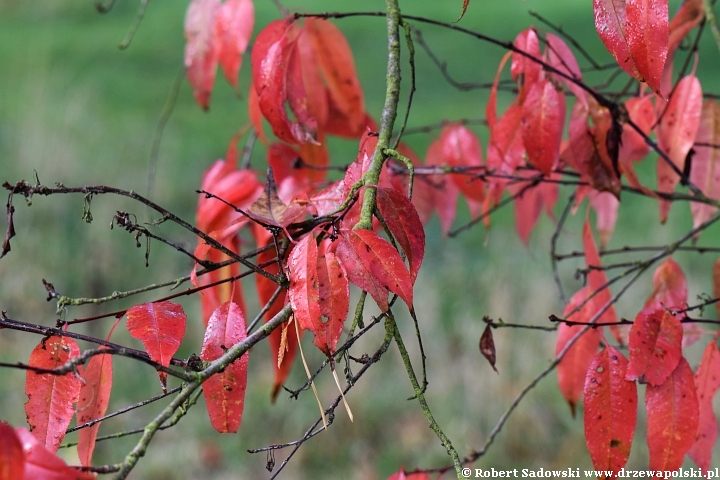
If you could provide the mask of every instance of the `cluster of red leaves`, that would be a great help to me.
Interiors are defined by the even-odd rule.
[[[238,85],[238,74],[241,64],[242,55],[247,48],[254,24],[254,5],[252,0],[227,0],[223,3],[219,0],[192,0],[187,10],[185,21],[185,33],[187,41],[185,52],[185,64],[188,79],[198,103],[203,109],[208,109],[218,64],[220,64],[227,80],[237,91]]]
[[[109,404],[113,378],[112,355],[102,353],[92,356],[84,368],[79,364],[67,374],[59,375],[48,371],[66,366],[80,355],[79,347],[71,338],[63,336],[52,336],[41,341],[31,353],[28,365],[43,372],[27,370],[25,391],[28,399],[25,405],[27,419],[34,442],[30,442],[25,434],[16,430],[22,441],[27,463],[37,463],[40,467],[49,469],[58,476],[37,476],[25,478],[51,478],[56,479],[95,478],[88,474],[81,475],[76,471],[65,466],[64,462],[54,456],[74,415],[79,425],[95,421],[105,415]],[[167,368],[184,335],[186,319],[184,312],[179,305],[167,301],[138,305],[127,311],[127,328],[131,336],[141,341],[152,360]],[[82,466],[90,466],[100,421],[89,427],[80,429],[78,433],[78,452]],[[167,374],[163,372],[158,372],[164,391]]]
[[[703,102],[699,80],[691,73],[672,86],[672,58],[680,42],[704,17],[702,1],[688,0],[670,22],[666,0],[594,0],[596,26],[601,38],[623,69],[655,91],[628,99],[620,109],[611,110],[583,86],[580,68],[570,49],[558,36],[529,29],[521,32],[501,64],[485,110],[490,134],[484,163],[481,141],[469,128],[449,122],[428,149],[423,164],[452,170],[452,174],[419,177],[410,201],[406,176],[389,160],[376,185],[363,182],[376,152],[375,121],[367,114],[351,51],[342,33],[326,19],[278,20],[267,25],[254,40],[248,104],[250,121],[266,148],[270,169],[264,184],[252,170],[238,169],[235,137],[224,160],[218,160],[205,173],[197,209],[197,226],[234,254],[240,254],[240,230],[247,227],[259,248],[286,237],[291,245],[280,259],[275,249],[263,251],[256,260],[269,275],[288,276],[289,283],[266,312],[266,321],[289,303],[301,330],[310,330],[316,346],[326,355],[334,354],[348,314],[350,283],[367,292],[383,312],[389,309],[391,292],[413,309],[413,288],[425,253],[424,225],[435,211],[445,232],[449,232],[461,194],[473,215],[488,214],[507,190],[514,198],[518,235],[526,244],[543,208],[550,216],[558,195],[556,180],[567,166],[579,173],[584,184],[577,189],[577,204],[587,197],[597,213],[597,227],[603,247],[614,230],[623,174],[630,185],[652,195],[636,178],[633,163],[648,157],[647,135],[654,134],[665,157],[657,161],[658,191],[673,193],[694,147],[690,181],[709,197],[720,198],[719,151],[709,145],[720,143],[720,108],[714,100]],[[688,292],[681,269],[670,259],[659,268],[653,280],[655,289],[628,334],[629,360],[607,342],[600,328],[586,328],[583,323],[607,324],[617,343],[625,344],[588,222],[582,230],[589,284],[574,295],[564,311],[567,319],[581,324],[561,324],[555,353],[565,355],[558,366],[559,388],[573,410],[583,394],[587,444],[597,470],[619,470],[627,461],[634,432],[638,383],[645,384],[651,469],[675,470],[686,453],[702,468],[707,468],[718,430],[711,402],[720,385],[715,374],[720,357],[715,339],[709,343],[695,377],[682,354],[682,343],[699,332],[684,327],[668,309],[685,307]],[[72,470],[54,456],[78,404],[78,424],[101,418],[107,409],[112,381],[112,355],[100,354],[70,375],[28,372],[26,410],[32,435],[0,424],[0,442],[6,445],[0,466],[16,473],[15,478],[36,478],[33,468],[51,469],[58,479],[93,477]],[[186,14],[186,68],[198,104],[207,109],[218,64],[236,91],[238,71],[254,25],[252,0],[192,0]],[[241,272],[236,261],[202,275],[192,269],[193,285],[203,287],[201,298],[205,331],[200,358],[210,363],[247,337],[242,290],[238,282],[225,281]],[[185,316],[178,304],[160,302],[135,306],[127,311],[127,328],[158,364],[167,368],[185,333]],[[211,423],[219,432],[236,432],[241,424],[248,373],[247,353],[205,383],[204,392]],[[58,368],[80,355],[78,346],[68,337],[47,338],[32,352],[29,365],[42,369]],[[359,154],[340,180],[332,182],[325,177],[329,163],[326,141],[331,134],[360,141]],[[275,368],[274,398],[288,374],[299,342],[294,329],[275,330],[270,338]],[[507,61],[518,93],[502,115],[496,111],[497,84]],[[375,189],[378,221],[371,230],[355,230],[361,215],[360,202],[366,188]],[[81,463],[89,466],[99,424],[81,430],[79,448]],[[198,259],[220,264],[231,257],[201,241],[194,252]],[[257,294],[262,304],[269,302],[279,287],[271,279],[256,275]],[[696,227],[709,218],[716,208],[704,204],[690,203]],[[418,166],[421,161],[402,143],[397,149]],[[428,478],[426,474],[406,474],[401,470],[390,479]],[[565,134],[567,93],[575,98]],[[271,142],[262,130],[264,118],[279,141]],[[671,203],[660,200],[661,220],[665,221]],[[312,229],[296,228],[309,217],[316,219]],[[166,373],[159,371],[162,388],[166,388]]]
[[[673,471],[680,467],[686,454],[704,471],[709,468],[712,451],[718,432],[712,401],[720,385],[717,378],[718,358],[717,335],[709,343],[694,376],[682,353],[682,347],[700,338],[694,324],[680,322],[685,314],[672,314],[687,305],[687,287],[684,273],[671,258],[657,268],[653,278],[654,289],[632,325],[627,336],[629,359],[609,344],[602,332],[602,324],[607,322],[609,309],[600,315],[600,308],[610,304],[610,294],[604,278],[589,281],[588,286],[578,291],[567,305],[565,312],[566,319],[576,324],[561,324],[556,342],[556,354],[565,353],[557,368],[560,390],[574,413],[577,402],[583,397],[586,443],[596,469],[616,472],[625,466],[629,456],[636,423],[638,397],[637,384],[646,384],[645,407],[647,418],[647,438],[651,470]],[[587,249],[594,251],[594,243],[586,223],[586,265],[600,267],[598,254],[587,255]],[[612,333],[622,346],[625,339],[617,329]],[[598,352],[601,343],[606,346]]]

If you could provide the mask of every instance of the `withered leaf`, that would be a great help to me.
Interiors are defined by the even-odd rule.
[[[14,207],[8,200],[7,207],[7,222],[8,224],[4,240],[2,246],[2,252],[0,252],[0,258],[4,257],[11,249],[10,243],[10,239],[16,235],[14,228],[13,215],[14,211]]]
[[[278,227],[283,229],[295,221],[304,216],[306,211],[305,206],[298,202],[294,201],[287,205],[280,199],[277,193],[277,187],[273,176],[272,169],[268,169],[267,179],[265,188],[261,196],[248,208],[247,215],[254,220],[264,225]]]
[[[488,361],[495,372],[499,373],[495,366],[496,360],[496,353],[492,331],[492,326],[488,323],[480,339],[479,346],[480,351],[482,354]]]

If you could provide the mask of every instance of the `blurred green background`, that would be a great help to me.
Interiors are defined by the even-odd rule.
[[[0,0],[0,181],[25,180],[70,186],[104,184],[146,193],[152,140],[167,98],[183,62],[183,17],[188,2],[157,0],[150,4],[129,49],[117,49],[134,18],[139,2],[118,1],[110,13],[98,15],[91,1]],[[426,259],[416,287],[416,305],[424,335],[430,379],[428,399],[437,419],[462,455],[479,448],[512,400],[553,358],[555,333],[503,329],[495,331],[499,376],[493,372],[477,350],[485,315],[514,323],[543,324],[550,313],[561,314],[563,306],[551,277],[548,251],[555,222],[543,216],[527,248],[516,237],[511,206],[494,216],[490,232],[479,226],[454,239],[442,238],[436,218],[428,225]],[[31,208],[15,197],[17,234],[10,254],[0,261],[0,308],[12,318],[45,325],[55,324],[54,303],[46,303],[41,278],[53,282],[61,295],[95,297],[185,275],[191,264],[165,246],[153,244],[149,269],[129,234],[108,226],[116,209],[135,213],[142,221],[152,218],[141,206],[120,197],[96,197],[92,202],[93,224],[82,221],[83,199],[79,196],[34,198]],[[353,424],[339,408],[334,426],[302,447],[280,478],[302,479],[319,478],[383,479],[403,465],[409,468],[444,465],[449,461],[415,402],[405,401],[412,391],[397,352],[392,350],[353,390],[348,399],[356,418]],[[265,455],[249,455],[245,450],[298,439],[317,415],[316,402],[308,392],[293,402],[281,394],[276,404],[268,402],[273,375],[268,348],[262,344],[252,352],[244,422],[238,435],[219,436],[211,427],[201,404],[175,428],[158,434],[132,479],[267,478]],[[222,158],[231,136],[247,122],[246,105],[218,75],[209,113],[201,112],[184,81],[161,140],[152,199],[186,219],[193,219],[201,175],[215,159]],[[478,468],[590,468],[583,438],[581,414],[573,420],[551,374],[519,406]],[[542,28],[527,12],[532,9],[573,35],[600,64],[612,61],[592,27],[592,2],[568,0],[474,0],[459,25],[507,41],[532,23]],[[483,117],[487,90],[457,91],[448,85],[424,52],[417,48],[417,93],[408,125],[414,127],[445,120]],[[418,24],[428,44],[458,81],[491,82],[504,51],[459,33]],[[378,118],[384,97],[385,35],[384,19],[358,17],[337,21],[353,48],[369,113]],[[667,225],[659,226],[656,201],[624,195],[617,230],[609,246],[661,244],[674,240],[692,224],[686,204],[674,205]],[[160,392],[155,371],[117,357],[111,411]],[[0,418],[16,425],[24,425],[24,372],[5,369],[0,370]],[[678,253],[675,257],[687,274],[691,301],[700,293],[711,291],[710,270],[714,257]],[[39,338],[4,330],[0,335],[0,361],[25,361]],[[401,2],[403,12],[451,22],[459,17],[460,2]],[[706,34],[698,73],[705,92],[720,92],[718,52]],[[181,299],[190,323],[180,356],[201,350],[202,324],[197,298]],[[309,0],[287,8],[308,12],[384,9],[383,1],[339,2]],[[162,406],[153,405],[102,423],[101,434],[142,427]],[[633,318],[652,287],[647,274],[616,307],[620,316]],[[97,444],[95,464],[119,462],[137,437]],[[584,208],[566,224],[559,241],[561,251],[579,250]],[[157,297],[142,296],[109,304],[69,309],[67,319],[128,307]],[[648,464],[641,413],[629,469]],[[331,142],[333,163],[352,162],[358,145],[349,141]],[[256,1],[256,30],[280,16],[272,1]],[[192,248],[195,240],[186,232],[164,223],[156,231]],[[580,262],[562,263],[562,281],[569,294],[581,286],[573,275]],[[353,351],[355,356],[375,351],[383,331],[371,332]],[[321,397],[327,404],[337,393],[328,371],[317,381]],[[407,136],[407,141],[421,157],[434,134]],[[79,329],[104,338],[110,327],[109,319]],[[645,184],[654,185],[654,158],[639,166]],[[702,245],[718,246],[719,230],[711,227],[700,239]],[[405,338],[418,360],[409,318],[401,316]],[[323,360],[305,337],[306,352],[311,369]],[[304,373],[298,363],[287,385],[292,389],[304,383]],[[263,171],[264,150],[257,145],[251,163]],[[139,347],[121,328],[112,340]],[[248,59],[241,70],[241,92],[249,87]],[[407,93],[409,69],[403,64],[403,99]],[[557,216],[572,191],[563,187]],[[608,72],[588,76],[590,84],[602,82]],[[61,451],[70,463],[78,463],[73,449]],[[695,367],[702,342],[688,353]],[[456,226],[469,219],[463,205]],[[249,299],[250,318],[258,307]],[[484,145],[487,131],[477,128]],[[286,451],[277,452],[278,465]]]

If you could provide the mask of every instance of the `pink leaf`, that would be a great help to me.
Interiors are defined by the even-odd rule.
[[[515,37],[514,46],[518,49],[527,53],[529,57],[516,52],[512,53],[511,73],[512,77],[518,84],[519,88],[518,103],[522,104],[529,89],[540,79],[542,70],[540,64],[533,59],[540,59],[540,47],[538,37],[534,29],[530,28],[523,31]]]
[[[548,60],[550,64],[560,71],[577,80],[582,80],[582,73],[575,57],[569,48],[561,38],[551,33],[546,34]],[[587,106],[586,92],[580,86],[564,77],[554,74],[550,76],[557,81],[561,82],[576,96],[579,101]]]
[[[648,385],[646,391],[645,400],[647,415],[647,435],[650,460],[648,469],[658,471],[670,471],[677,470],[682,464],[685,455],[694,443],[698,430],[699,410],[692,370],[685,359],[681,358],[675,369],[665,382],[658,386]]]
[[[442,156],[446,163],[454,167],[464,167],[468,169],[468,173],[480,173],[478,167],[482,167],[482,147],[479,140],[475,134],[463,125],[454,124],[443,127],[439,141],[442,146]],[[484,197],[484,183],[467,174],[455,174],[450,176],[461,192],[468,198],[478,201],[482,201]]]
[[[246,49],[254,26],[254,8],[252,0],[226,0],[221,6],[217,12],[216,27],[219,46],[219,63],[228,82],[237,90],[238,86],[238,73],[241,65],[242,55]]]
[[[222,371],[211,376],[203,385],[203,392],[212,426],[220,433],[234,433],[238,431],[242,418],[247,380],[248,358],[249,352],[246,352],[238,359],[228,366]],[[226,302],[218,307],[210,318],[205,334],[201,354],[201,359],[207,362],[212,362],[222,356],[226,350],[243,341],[247,336],[244,316],[239,306],[232,302]]]
[[[131,336],[141,341],[152,360],[164,366],[168,367],[184,336],[186,323],[186,318],[182,306],[169,301],[149,303],[134,306],[126,312],[127,320],[126,326]],[[165,372],[158,372],[163,389],[165,392],[167,375]]]
[[[28,370],[26,374],[26,383],[25,392],[28,397],[25,407],[26,416],[33,435],[51,452],[57,451],[65,435],[66,430],[74,414],[74,404],[78,401],[81,385],[80,379],[72,372],[64,375],[40,374]],[[40,342],[32,352],[28,364],[34,367],[45,369],[53,369],[61,366],[71,359],[80,355],[79,347],[73,340],[67,337],[53,336]]]
[[[712,146],[720,144],[720,105],[712,98],[703,103],[698,131],[695,140],[694,153],[690,175],[690,180],[695,185],[708,197],[715,200],[720,200],[720,149]],[[691,202],[690,204],[693,222],[695,228],[710,218],[718,208],[704,203]]]
[[[694,443],[688,453],[697,466],[705,471],[710,468],[712,453],[718,434],[718,423],[713,407],[713,400],[720,386],[720,351],[717,346],[715,338],[706,347],[694,378],[699,406],[699,429]]]
[[[700,83],[694,75],[690,75],[683,78],[678,84],[668,103],[657,130],[658,144],[662,151],[666,153],[670,160],[679,171],[683,172],[687,155],[694,143],[699,126],[702,107],[702,92]],[[657,166],[658,190],[665,193],[672,193],[680,179],[678,175],[665,159],[659,157]],[[666,200],[660,200],[661,222],[665,222],[671,204]]]
[[[653,277],[654,290],[648,298],[645,304],[645,308],[650,307],[676,309],[681,309],[687,306],[687,284],[685,276],[679,265],[670,258],[667,258],[655,271]]]
[[[221,6],[220,0],[192,0],[187,10],[185,18],[185,34],[187,41],[185,49],[185,65],[189,82],[193,88],[194,95],[199,105],[204,109],[209,109],[210,98],[215,78],[220,49],[216,34],[216,16]]]

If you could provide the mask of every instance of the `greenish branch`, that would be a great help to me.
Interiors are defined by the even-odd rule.
[[[372,220],[376,205],[376,189],[379,182],[380,174],[385,158],[384,150],[389,147],[399,102],[401,76],[400,71],[400,45],[399,26],[401,18],[398,0],[386,0],[387,11],[386,16],[388,43],[388,60],[386,74],[386,96],[381,118],[377,144],[370,167],[363,177],[363,181],[366,188],[364,195],[360,219],[354,229],[372,229]]]

